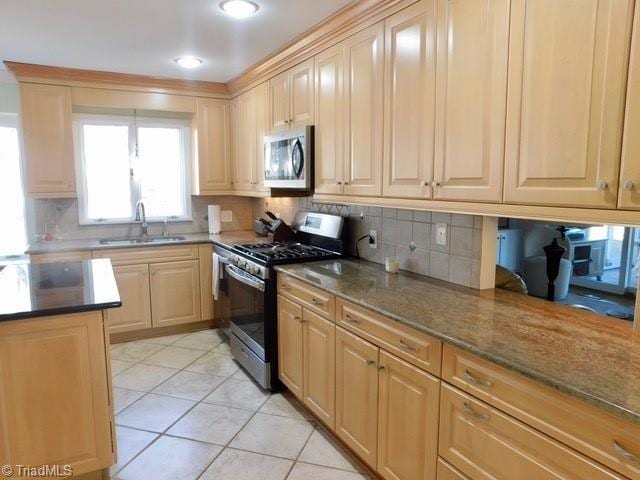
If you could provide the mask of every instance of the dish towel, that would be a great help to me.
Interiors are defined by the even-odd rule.
[[[222,264],[220,261],[220,256],[214,252],[212,255],[212,294],[216,302],[219,296],[219,290],[220,280],[223,274]]]

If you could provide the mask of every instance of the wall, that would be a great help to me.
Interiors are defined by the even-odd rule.
[[[34,205],[33,212],[35,228],[31,236],[32,240],[38,240],[45,230],[45,225],[50,225],[50,231],[63,239],[117,237],[135,235],[140,234],[140,224],[79,225],[78,204],[77,199],[47,199],[33,201]],[[222,210],[231,210],[233,214],[233,221],[222,223],[222,231],[246,230],[252,228],[253,213],[251,199],[240,197],[193,197],[192,198],[192,212],[193,222],[169,222],[168,229],[171,234],[208,232],[207,205],[212,204],[221,205]],[[163,223],[149,223],[149,234],[154,235],[162,233]],[[58,234],[54,233],[56,223]]]
[[[370,249],[366,240],[362,240],[359,245],[361,257],[377,263],[384,263],[386,257],[398,257],[401,269],[462,285],[478,288],[480,275],[481,232],[483,217],[477,216],[436,213],[426,211],[371,207],[359,205],[336,205],[316,203],[309,198],[271,198],[254,200],[254,216],[262,216],[264,209],[268,207],[286,221],[290,221],[298,209],[342,215],[349,218],[351,227],[347,242],[349,254],[355,255],[355,241],[373,229],[377,231],[379,244],[377,249]],[[435,244],[436,223],[445,223],[447,230],[447,245],[443,246]]]

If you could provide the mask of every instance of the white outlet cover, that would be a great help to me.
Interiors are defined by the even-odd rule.
[[[223,210],[221,213],[221,221],[224,222],[232,222],[233,220],[233,214],[231,210]]]
[[[436,226],[436,243],[437,245],[441,245],[443,246],[447,244],[447,224],[445,223],[437,223]]]

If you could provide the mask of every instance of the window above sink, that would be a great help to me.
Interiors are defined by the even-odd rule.
[[[167,219],[172,221],[191,220],[190,149],[190,124],[186,118],[162,118],[121,115],[83,114],[74,116],[74,128],[78,177],[79,224],[88,225],[111,223],[130,223],[134,221],[136,201],[143,200],[148,221],[161,221]]]

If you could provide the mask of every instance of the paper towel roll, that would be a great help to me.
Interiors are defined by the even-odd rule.
[[[220,233],[221,229],[221,209],[219,205],[208,205],[208,212],[209,234],[216,234]]]

